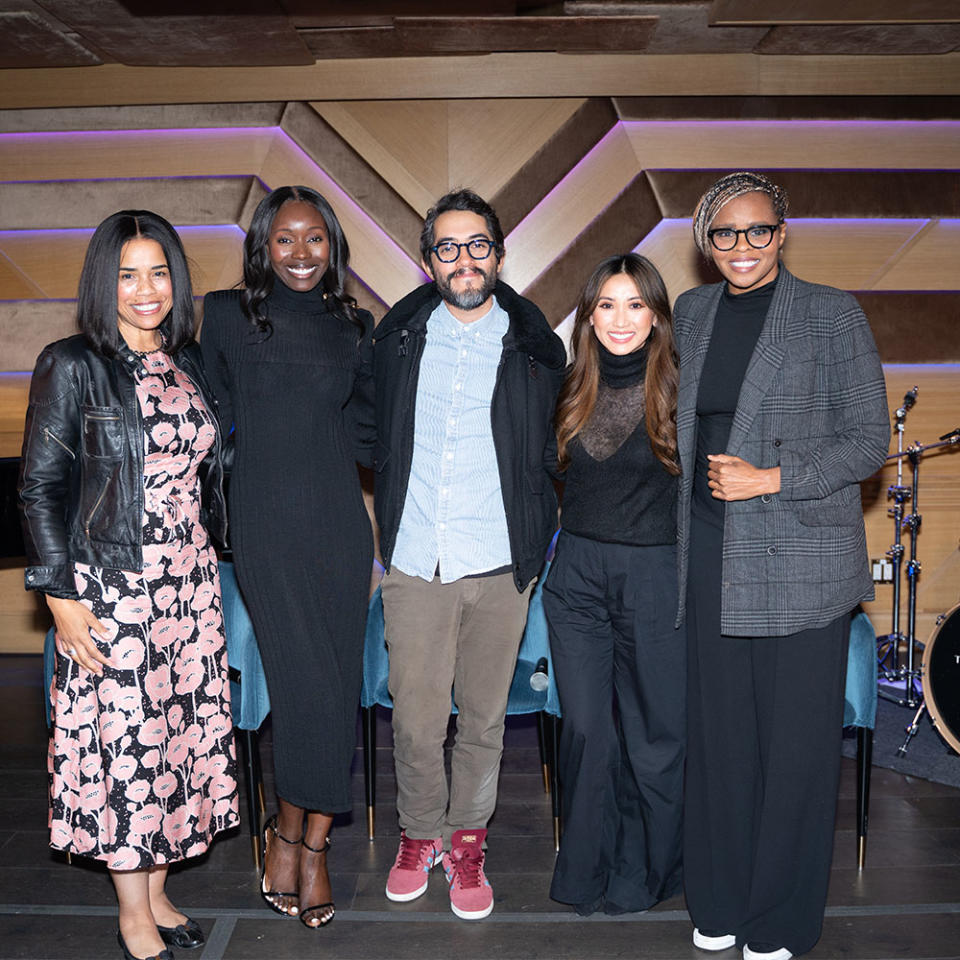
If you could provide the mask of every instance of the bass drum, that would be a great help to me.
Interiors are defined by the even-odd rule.
[[[921,666],[922,682],[926,705],[937,731],[956,751],[960,752],[960,603],[940,617],[930,639],[926,645]]]

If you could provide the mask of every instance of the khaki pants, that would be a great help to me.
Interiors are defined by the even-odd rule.
[[[442,584],[437,576],[430,582],[393,570],[382,582],[386,641],[389,652],[389,690],[394,701],[393,719],[394,749],[400,826],[414,839],[442,838],[447,849],[454,830],[485,827],[495,808],[507,701],[527,614],[530,585],[520,594],[510,573]],[[443,749],[451,708],[451,687],[458,712],[449,791],[445,774]]]

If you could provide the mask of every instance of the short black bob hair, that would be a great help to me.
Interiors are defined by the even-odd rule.
[[[243,264],[244,288],[241,294],[241,305],[250,322],[262,333],[268,336],[272,331],[265,302],[277,279],[270,260],[269,242],[272,225],[281,207],[288,202],[304,202],[315,208],[320,214],[326,226],[330,253],[329,265],[320,281],[321,290],[333,299],[330,305],[346,319],[362,328],[362,323],[356,315],[356,302],[345,290],[350,253],[346,237],[335,213],[327,200],[317,190],[301,185],[277,187],[261,200],[254,213],[245,238]]]
[[[79,283],[77,307],[77,320],[79,328],[97,353],[109,357],[115,355],[124,344],[118,326],[118,274],[124,248],[131,240],[142,239],[155,240],[161,247],[169,269],[172,284],[173,306],[159,327],[162,337],[161,350],[174,355],[194,338],[196,326],[192,286],[186,255],[180,238],[169,222],[157,214],[146,210],[123,210],[109,216],[96,228],[88,245]]]
[[[434,230],[436,220],[441,214],[452,211],[465,211],[475,213],[484,219],[491,239],[494,244],[494,252],[498,262],[504,255],[504,235],[498,218],[492,206],[471,190],[461,188],[450,192],[440,198],[427,214],[420,238],[420,250],[423,263],[430,264],[431,249],[435,243]]]

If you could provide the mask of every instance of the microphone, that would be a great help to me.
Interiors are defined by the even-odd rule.
[[[958,438],[960,438],[960,428],[957,428],[939,437],[939,440],[943,441]]]
[[[896,410],[895,416],[899,420],[905,419],[907,413],[915,404],[919,387],[916,384],[912,389],[907,392],[904,397],[902,406]]]
[[[549,684],[548,671],[548,659],[542,656],[537,662],[534,670],[530,678],[530,687],[537,692],[542,692],[546,690]]]

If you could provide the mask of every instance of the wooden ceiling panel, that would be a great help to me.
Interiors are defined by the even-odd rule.
[[[937,55],[951,52],[960,46],[960,25],[929,25],[892,26],[884,25],[819,25],[774,27],[755,46],[755,53],[767,55],[856,55],[868,50],[871,56],[914,55]]]
[[[768,25],[813,23],[818,24],[882,23],[904,24],[960,22],[960,11],[955,0],[845,0],[834,0],[713,0],[709,17],[710,24],[731,26],[754,24]]]
[[[709,0],[700,2],[666,3],[643,3],[636,6],[643,14],[657,17],[656,26],[645,50],[647,54],[686,54],[709,53],[714,54],[749,53],[768,31],[769,27],[731,27],[711,26],[708,21],[710,6]],[[574,3],[565,5],[574,12],[581,5]]]
[[[26,68],[93,65],[101,62],[98,57],[72,37],[59,30],[53,25],[31,11],[0,12],[0,69],[15,67]]]
[[[787,96],[773,97],[760,95],[745,97],[617,97],[612,99],[619,117],[624,120],[838,120],[947,120],[960,118],[960,98],[951,96],[926,96],[921,98],[906,96],[825,97]]]
[[[436,0],[325,0],[321,5],[314,0],[283,0],[283,6],[297,28],[312,27],[333,27],[341,25],[365,26],[388,25],[397,17],[424,16],[436,16],[438,5]],[[517,12],[517,3],[513,0],[471,0],[470,9],[471,16],[511,16]]]
[[[254,66],[307,64],[315,61],[279,4],[269,0],[243,4],[235,2],[229,5],[230,13],[224,13],[222,3],[205,15],[196,3],[184,4],[180,12],[168,12],[177,5],[138,4],[127,0],[43,0],[44,8],[119,63],[141,66]]]

